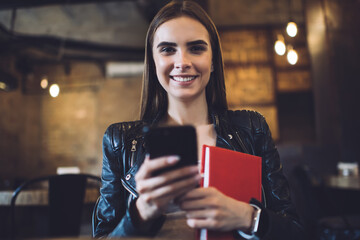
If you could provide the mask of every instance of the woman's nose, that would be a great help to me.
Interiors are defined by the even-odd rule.
[[[179,53],[175,60],[175,61],[174,65],[176,69],[182,69],[180,70],[186,69],[191,67],[191,62],[187,55],[183,53]]]

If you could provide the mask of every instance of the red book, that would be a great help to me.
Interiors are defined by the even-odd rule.
[[[203,180],[202,187],[214,187],[226,195],[240,201],[249,202],[252,197],[260,201],[261,201],[261,172],[262,168],[261,165],[262,161],[261,157],[234,151],[218,147],[204,145],[202,150],[201,169],[201,174],[203,174]],[[218,239],[216,240],[234,239],[232,232],[221,232],[209,231],[205,229],[200,229],[200,240],[205,239],[209,240]]]

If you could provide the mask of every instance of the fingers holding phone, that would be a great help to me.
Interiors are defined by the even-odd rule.
[[[154,172],[158,172],[163,169],[171,167],[181,160],[176,156],[167,156],[161,157],[151,160],[147,156],[143,164],[140,168],[138,172],[135,177],[137,184],[137,190],[139,194],[154,190],[164,186],[172,184],[178,182],[182,182],[182,180],[186,180],[190,183],[191,178],[197,179],[200,176],[198,172],[198,168],[195,166],[189,166],[176,169],[175,170],[165,171],[160,174],[154,175]],[[173,186],[168,190],[173,190],[174,187],[183,185],[179,183]],[[175,190],[179,190],[177,187]],[[168,192],[171,193],[171,191]]]
[[[188,166],[169,171],[167,171],[154,175],[154,173],[162,169],[171,167],[180,161],[179,157],[173,156],[167,156],[151,159],[151,161],[148,155],[135,177],[137,184],[137,190],[139,194],[139,197],[136,204],[140,214],[143,220],[154,218],[165,212],[169,203],[174,199],[184,194],[197,186],[199,182],[200,178],[197,167],[195,166]]]
[[[145,158],[144,162],[141,166],[137,174],[138,177],[149,178],[156,175],[155,173],[162,170],[170,167],[176,164],[180,159],[180,157],[175,155],[173,156],[167,156],[161,157],[156,160],[150,160],[150,156],[148,153]]]
[[[201,177],[198,171],[197,162],[197,141],[195,128],[191,126],[172,126],[168,127],[144,128],[145,138],[145,147],[148,154],[145,159],[136,176],[136,184],[139,195],[136,205],[143,220],[150,219],[158,216],[167,210],[168,205],[176,199],[198,186]]]

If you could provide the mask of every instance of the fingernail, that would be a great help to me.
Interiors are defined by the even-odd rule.
[[[194,220],[192,219],[187,219],[187,224],[188,226],[193,228],[194,226],[195,228]],[[189,217],[190,217],[190,216],[189,215]]]
[[[180,157],[178,156],[171,156],[167,158],[167,162],[170,163],[174,163],[180,160]]]

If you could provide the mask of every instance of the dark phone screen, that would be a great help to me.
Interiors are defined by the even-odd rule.
[[[177,155],[180,157],[180,161],[173,167],[158,171],[155,175],[165,171],[185,166],[193,165],[197,165],[197,144],[196,131],[194,127],[190,126],[173,126],[171,127],[163,127],[151,128],[145,131],[145,146],[149,154],[151,159],[163,156],[172,155]]]

